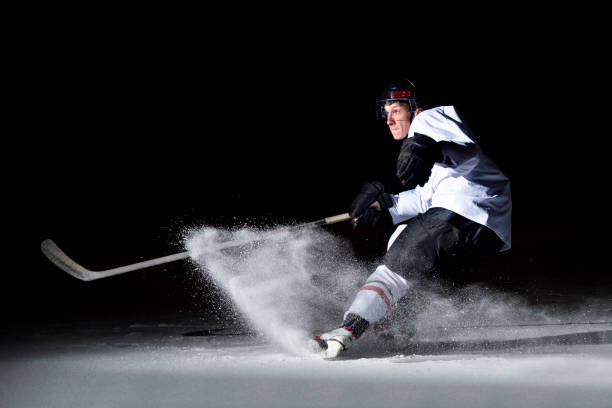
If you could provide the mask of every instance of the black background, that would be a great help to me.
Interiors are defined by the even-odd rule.
[[[504,274],[515,274],[517,281],[571,288],[590,285],[609,286],[608,270],[598,244],[605,233],[608,184],[597,179],[605,165],[604,129],[606,80],[597,54],[574,47],[570,56],[564,44],[512,39],[492,47],[434,43],[425,39],[417,46],[391,47],[372,32],[344,33],[316,38],[306,35],[298,38],[251,32],[234,40],[226,38],[226,31],[208,32],[196,27],[165,31],[163,25],[132,30],[103,24],[89,31],[86,22],[35,32],[17,51],[15,85],[18,90],[10,108],[17,126],[4,153],[10,165],[5,169],[8,230],[2,290],[4,321],[17,324],[157,313],[170,310],[198,311],[207,308],[207,288],[198,284],[188,263],[182,262],[93,282],[80,282],[51,265],[38,250],[41,240],[51,238],[78,262],[91,269],[105,269],[181,251],[181,235],[186,228],[207,225],[227,227],[310,221],[345,212],[362,183],[378,179],[397,192],[393,166],[398,147],[382,123],[375,120],[374,102],[382,86],[403,76],[414,79],[425,106],[452,104],[461,106],[486,149],[513,182],[513,249],[506,256]],[[332,227],[363,249],[364,234],[351,235],[346,226]]]

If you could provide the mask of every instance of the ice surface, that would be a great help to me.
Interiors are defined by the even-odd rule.
[[[598,337],[585,335],[571,345],[553,341],[548,327],[539,327],[539,334],[531,331],[531,344],[507,343],[490,350],[483,340],[462,348],[460,343],[431,342],[425,353],[389,352],[364,348],[340,360],[329,361],[313,356],[297,356],[284,351],[261,336],[245,335],[211,336],[183,336],[194,330],[194,326],[129,324],[113,327],[91,327],[91,323],[68,327],[50,328],[29,335],[13,334],[13,342],[3,347],[0,362],[0,407],[89,407],[319,407],[343,405],[361,407],[384,406],[469,407],[609,407],[612,399],[612,324],[597,326]]]

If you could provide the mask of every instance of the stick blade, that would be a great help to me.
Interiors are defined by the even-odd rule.
[[[87,281],[95,279],[97,278],[91,273],[93,272],[86,269],[71,259],[50,239],[47,239],[41,242],[41,250],[46,257],[54,264],[61,269],[71,275],[83,281]]]

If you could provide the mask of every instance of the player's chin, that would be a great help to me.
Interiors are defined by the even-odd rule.
[[[398,130],[399,131],[391,131],[392,135],[395,140],[400,140],[404,139],[406,135],[402,132]]]

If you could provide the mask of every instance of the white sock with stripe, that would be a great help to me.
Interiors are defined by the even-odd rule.
[[[371,324],[376,322],[385,316],[391,306],[399,300],[408,290],[412,285],[402,277],[393,272],[384,265],[380,265],[370,276],[357,294],[353,302],[345,314],[345,318],[350,313],[357,314],[366,320]]]

